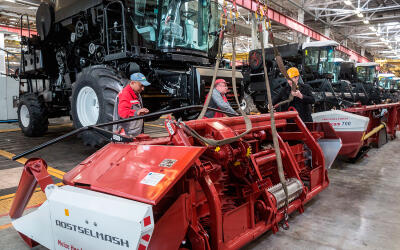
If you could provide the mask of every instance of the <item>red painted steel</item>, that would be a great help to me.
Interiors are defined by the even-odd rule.
[[[355,107],[344,109],[342,110],[344,111],[367,117],[370,119],[366,131],[362,132],[337,132],[337,134],[342,140],[343,145],[339,154],[351,158],[355,158],[361,149],[370,147],[371,146],[380,146],[382,141],[385,142],[387,138],[381,138],[388,135],[390,140],[396,138],[396,133],[400,128],[400,103],[392,103],[388,104],[384,104],[364,106]],[[375,128],[382,124],[385,124],[385,128],[380,132],[376,133],[364,141],[362,137],[370,132]],[[382,115],[382,111],[386,110],[387,112]]]
[[[47,171],[47,165],[45,161],[41,159],[37,158],[31,158],[25,163],[23,172],[18,186],[17,191],[10,210],[9,214],[12,219],[15,219],[21,217],[35,189],[37,184],[39,184],[43,192],[48,184],[54,184],[50,176]]]
[[[25,163],[23,172],[9,213],[10,218],[15,219],[21,217],[38,183],[40,187],[44,191],[48,184],[54,184],[50,176],[47,171],[47,165],[45,161],[41,159],[37,158],[31,158]],[[21,237],[26,243],[31,248],[38,245],[38,243],[27,236],[21,233],[19,233]]]
[[[20,28],[3,25],[0,25],[0,31],[6,31],[11,33],[15,33],[21,35],[21,30]],[[22,28],[22,35],[28,37],[30,33],[30,36],[35,35],[38,33],[34,30],[29,30],[24,28],[23,30]]]
[[[238,249],[270,229],[274,232],[279,231],[278,223],[285,218],[284,208],[278,207],[278,198],[268,189],[279,184],[279,180],[274,149],[268,145],[272,143],[270,118],[269,114],[249,116],[253,126],[252,131],[242,139],[219,147],[205,146],[197,139],[190,136],[186,128],[175,121],[166,120],[166,126],[171,136],[161,139],[142,138],[132,143],[111,143],[88,158],[63,177],[65,184],[111,194],[122,197],[152,204],[155,229],[149,243],[149,249],[233,249]],[[278,128],[278,137],[284,165],[285,176],[296,180],[297,188],[288,206],[288,213],[303,212],[305,203],[328,186],[329,182],[323,152],[317,142],[320,138],[338,139],[329,123],[316,123],[304,124],[294,110],[289,112],[276,113],[275,117]],[[226,117],[189,121],[185,124],[202,136],[217,139],[224,139],[236,135],[245,129],[243,117]],[[150,183],[142,182],[150,172],[166,175],[160,180]],[[45,174],[36,176],[46,176],[46,168],[40,170]],[[311,162],[307,159],[306,155],[312,156]],[[160,166],[161,162],[168,165]],[[164,145],[150,145],[154,143]]]
[[[103,192],[155,205],[162,197],[182,176],[198,157],[205,149],[205,147],[176,147],[156,145],[107,144],[99,154],[87,161],[79,165],[79,171],[71,175],[65,176],[64,179],[69,183],[71,182],[83,184],[90,184],[92,190]],[[140,184],[140,182],[151,173],[156,173],[165,175],[156,186]],[[177,160],[171,167],[164,167],[159,165],[166,159]],[[73,179],[68,179],[73,176]]]
[[[268,15],[271,20],[276,22],[286,27],[298,32],[311,38],[318,41],[333,40],[326,36],[306,25],[292,18],[287,16],[276,10],[269,8],[268,11]],[[338,50],[343,52],[349,55],[351,59],[353,59],[359,62],[369,62],[369,60],[355,51],[340,45],[338,46]],[[242,7],[253,12],[257,11],[258,1],[254,0],[228,0],[232,2],[235,1],[237,5]]]

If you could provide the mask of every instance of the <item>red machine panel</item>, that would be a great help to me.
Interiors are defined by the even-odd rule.
[[[91,189],[155,205],[160,199],[186,171],[205,150],[205,148],[201,147],[170,146],[154,145],[109,144],[106,148],[100,151],[100,154],[86,160],[83,164],[86,166],[78,171],[70,172],[65,181],[77,184],[83,184],[90,185]]]

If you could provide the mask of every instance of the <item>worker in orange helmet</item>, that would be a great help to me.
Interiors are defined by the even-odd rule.
[[[282,88],[278,95],[274,96],[272,99],[273,106],[274,105],[289,98],[290,93],[294,96],[293,100],[289,103],[284,104],[279,107],[281,111],[287,111],[291,106],[295,108],[299,114],[300,118],[305,122],[312,122],[312,118],[311,114],[312,112],[311,105],[316,102],[313,96],[311,86],[305,84],[300,81],[299,83],[300,77],[300,73],[298,69],[294,67],[287,69],[287,73],[291,80],[286,86]],[[292,91],[292,84],[296,85],[295,91]]]

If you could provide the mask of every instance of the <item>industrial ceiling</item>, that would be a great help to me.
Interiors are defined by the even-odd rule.
[[[399,45],[400,39],[400,0],[287,0],[271,0],[267,2],[269,6],[289,17],[304,23],[308,26],[329,37],[343,45],[356,51],[362,55],[372,57],[397,59],[400,58],[400,49]],[[0,25],[20,28],[20,16],[25,13],[29,18],[30,28],[35,29],[35,13],[40,3],[40,0],[0,0]],[[252,13],[245,9],[239,7],[240,15],[238,22],[238,48],[239,52],[246,52],[254,47],[251,41],[252,19]],[[279,43],[297,42],[305,37],[277,23],[273,23],[273,30]],[[228,38],[225,43],[227,52],[230,50],[230,41]],[[27,28],[26,16],[22,25]]]

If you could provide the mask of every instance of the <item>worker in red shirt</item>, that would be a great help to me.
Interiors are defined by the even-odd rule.
[[[118,98],[118,106],[117,110],[118,112],[117,116],[114,108],[114,119],[125,119],[130,117],[139,116],[149,113],[148,109],[143,107],[142,99],[140,94],[144,89],[145,86],[149,86],[150,84],[142,73],[135,73],[130,76],[130,81],[128,85],[119,93]],[[136,120],[119,124],[118,128],[118,132],[124,129],[125,134],[134,137],[144,132],[144,124],[143,119],[138,119],[140,120]]]
[[[227,82],[223,79],[218,79],[215,81],[215,85],[209,105],[210,108],[213,108],[229,112],[235,114],[237,114],[230,105],[227,99],[226,95],[229,91],[227,84]],[[209,110],[205,113],[205,118],[214,118],[223,117],[226,116],[222,113]]]

